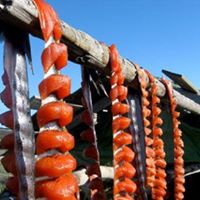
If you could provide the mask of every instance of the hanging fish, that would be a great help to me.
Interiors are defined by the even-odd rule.
[[[143,76],[144,72],[138,65],[134,65],[137,69],[138,75],[138,79],[140,84],[140,88],[142,97],[141,98],[142,112],[143,118],[143,122],[145,137],[146,155],[146,187],[147,185],[150,189],[153,188],[154,184],[156,171],[155,164],[155,152],[154,152],[152,144],[153,144],[152,135],[152,131],[150,126],[151,124],[149,118],[151,114],[151,110],[149,108],[150,102],[148,98],[149,98],[149,93],[147,90],[147,82]]]
[[[97,138],[96,134],[94,117],[92,99],[90,87],[91,81],[90,74],[84,65],[81,67],[82,71],[82,91],[83,95],[82,100],[83,106],[85,110],[82,115],[83,122],[88,126],[87,130],[83,131],[81,134],[81,138],[89,142],[89,146],[84,149],[84,155],[89,158],[93,161],[87,165],[86,168],[86,173],[88,176],[88,183],[90,190],[91,195],[90,195],[92,200],[97,200],[99,199],[104,200],[106,199],[105,194],[102,177],[101,177],[99,153],[97,143]]]
[[[117,51],[115,45],[110,46],[111,73],[110,83],[111,85],[110,98],[112,102],[112,110],[113,120],[112,124],[113,138],[113,154],[114,162],[113,160],[114,168],[114,200],[129,199],[134,199],[134,195],[137,188],[136,183],[131,179],[135,176],[136,170],[132,164],[135,157],[135,152],[129,147],[126,145],[132,144],[133,139],[130,133],[127,132],[127,129],[130,125],[131,119],[125,116],[129,111],[129,107],[124,100],[126,99],[128,93],[128,89],[124,85],[124,76],[122,72],[122,68],[119,61],[119,56]]]
[[[146,70],[145,71],[147,75],[148,75],[150,84],[151,104],[151,121],[152,135],[153,137],[151,141],[149,141],[153,146],[153,147],[155,154],[155,163],[156,171],[154,185],[152,189],[152,199],[158,200],[165,199],[167,187],[166,175],[166,171],[165,171],[167,163],[166,164],[165,156],[166,154],[164,150],[164,143],[162,139],[163,132],[161,128],[160,128],[163,123],[163,121],[160,116],[161,110],[159,107],[160,99],[158,96],[158,87],[157,87],[155,78]]]
[[[74,146],[74,137],[69,133],[65,127],[72,122],[73,116],[73,107],[62,100],[70,94],[71,81],[69,77],[61,74],[60,71],[67,63],[68,59],[67,48],[64,44],[60,43],[60,40],[62,35],[60,22],[57,15],[51,6],[42,0],[33,0],[38,10],[41,29],[43,37],[45,41],[45,49],[44,49],[41,57],[44,71],[44,78],[39,86],[39,90],[42,101],[41,102],[41,106],[38,111],[37,115],[37,119],[40,130],[36,140],[36,149],[37,157],[35,165],[36,183],[36,188],[35,192],[36,198],[46,198],[50,200],[74,200],[79,198],[79,193],[78,182],[76,178],[71,172],[76,169],[77,163],[74,157],[69,152]]]
[[[182,138],[182,132],[179,127],[180,122],[178,119],[180,113],[176,111],[177,104],[175,99],[173,95],[173,88],[171,82],[168,81],[164,79],[162,79],[162,81],[166,88],[167,95],[169,99],[170,105],[170,110],[172,117],[173,130],[174,152],[174,199],[176,200],[180,200],[184,199],[184,195],[185,189],[184,185],[185,181],[184,174],[185,173],[184,166],[184,158],[183,160],[184,150],[183,151],[184,144]]]
[[[141,107],[141,100],[139,92],[135,91],[130,91],[127,99],[129,106],[130,104],[130,109],[128,113],[129,118],[131,119],[131,123],[129,128],[131,134],[133,138],[133,142],[132,143],[133,149],[136,154],[135,156],[134,163],[136,168],[137,188],[136,194],[138,199],[146,200],[148,199],[147,195],[147,191],[145,183],[146,183],[146,172],[145,174],[146,168],[146,164],[145,145],[145,139],[144,135],[143,123]]]
[[[5,87],[4,91],[1,94],[1,99],[4,104],[8,107],[9,111],[4,113],[0,115],[0,123],[5,126],[6,126],[12,130],[12,134],[5,136],[2,140],[0,144],[1,148],[9,149],[5,155],[2,159],[1,162],[4,167],[6,171],[12,173],[13,176],[8,179],[6,185],[9,190],[21,200],[31,200],[35,199],[34,194],[34,132],[31,120],[30,109],[29,97],[27,72],[25,56],[28,48],[30,47],[25,48],[27,44],[27,34],[19,31],[14,30],[5,26],[3,31],[4,35],[4,73],[2,77],[3,83]],[[13,36],[13,31],[15,33]]]

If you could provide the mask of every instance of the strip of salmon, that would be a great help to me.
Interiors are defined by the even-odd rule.
[[[62,34],[62,33],[58,16],[57,15],[50,5],[48,4],[43,0],[34,0],[34,2],[36,6],[39,11],[39,18],[41,23],[40,24],[43,35],[44,40],[47,42],[52,34],[52,32],[56,40],[58,40],[61,38]]]
[[[67,59],[68,61],[67,52],[67,48],[65,44],[59,43],[52,43],[46,48],[44,50],[41,57],[42,62],[43,66],[44,72],[47,73],[49,69],[50,69],[52,65],[55,65],[56,69],[59,70],[63,68],[63,67],[67,65]]]
[[[145,71],[149,78],[149,80],[151,84],[151,112],[151,121],[152,121],[151,125],[152,127],[153,141],[152,145],[153,145],[154,154],[155,155],[151,156],[155,158],[155,163],[156,171],[154,184],[152,190],[152,199],[158,200],[163,199],[165,198],[166,192],[167,187],[166,189],[167,184],[166,179],[166,171],[165,173],[166,164],[164,146],[164,142],[163,142],[161,137],[163,133],[162,129],[160,128],[163,123],[163,120],[159,117],[160,112],[159,107],[160,100],[158,97],[158,87],[157,87],[155,78],[146,70]],[[158,193],[159,190],[164,191],[166,191],[161,193],[160,192]],[[159,143],[157,142],[159,139]],[[164,196],[160,195],[163,194]]]
[[[39,85],[39,90],[41,98],[43,99],[47,98],[50,94],[56,94],[56,95],[58,99],[62,99],[66,97],[70,94],[71,84],[71,79],[67,76],[66,76],[59,74],[53,74],[42,81]]]
[[[66,131],[51,130],[41,131],[40,133],[37,137],[36,142],[36,153],[39,154],[44,153],[44,152],[49,150],[56,149],[63,153],[70,150],[74,148],[75,144],[75,141],[73,136]]]
[[[118,163],[122,161],[131,162],[132,162],[135,156],[135,154],[129,147],[125,146],[123,146],[121,150],[120,149],[118,153],[116,153],[115,158],[116,162]]]
[[[116,171],[115,176],[117,179],[121,177],[126,177],[131,179],[131,178],[135,176],[136,172],[136,169],[128,162],[124,161],[121,165],[120,163],[120,166],[116,168]]]
[[[149,118],[151,114],[151,110],[147,107],[150,105],[150,102],[148,98],[150,94],[149,93],[147,90],[147,82],[144,77],[143,74],[145,73],[143,69],[142,69],[137,65],[134,66],[137,68],[138,75],[138,79],[140,84],[140,89],[142,93],[142,97],[141,99],[142,105],[143,123],[145,135],[146,140],[145,138],[146,152],[146,186],[150,187],[151,188],[153,187],[155,178],[156,170],[154,160],[155,153],[153,153],[154,149],[153,151],[152,143],[149,143],[149,136],[151,139],[152,135],[152,132],[150,128],[151,123],[150,122]]]
[[[36,163],[35,168],[36,176],[41,176],[58,177],[66,174],[69,173],[75,169],[77,165],[76,161],[73,157],[73,156],[68,153],[69,154],[64,155],[60,154],[56,154],[39,159]]]
[[[131,121],[128,117],[122,116],[129,112],[129,107],[124,101],[126,100],[128,92],[128,88],[124,86],[124,76],[122,72],[122,68],[119,59],[119,55],[115,45],[111,45],[110,50],[111,75],[110,81],[111,87],[110,94],[110,98],[112,102],[112,107],[111,107],[113,119],[112,123],[113,139],[113,154],[114,162],[113,160],[114,168],[114,192],[113,190],[114,200],[119,199],[119,197],[129,196],[129,192],[132,196],[136,190],[136,184],[130,180],[135,176],[135,169],[132,164],[131,164],[135,156],[133,150],[126,146],[132,143],[132,136],[124,131],[130,126]],[[125,184],[129,182],[129,187]],[[123,190],[123,196],[121,193]],[[129,198],[132,199],[134,198]]]
[[[5,149],[13,149],[14,147],[14,136],[12,132],[11,134],[9,134],[2,138],[0,142],[0,148]]]
[[[113,115],[122,114],[120,115],[126,114],[129,110],[129,106],[127,104],[116,102],[118,103],[113,104],[111,110]]]
[[[82,132],[81,132],[80,136],[82,140],[89,141],[87,142],[93,143],[95,139],[94,136],[94,135],[91,129],[88,129],[86,130]]]
[[[174,148],[174,182],[174,199],[176,200],[180,200],[184,199],[184,195],[185,189],[184,185],[185,181],[184,174],[185,172],[183,159],[184,151],[183,149],[184,145],[182,137],[182,133],[179,127],[180,122],[178,119],[180,113],[176,111],[176,108],[177,104],[175,99],[173,95],[173,90],[172,83],[164,79],[162,79],[162,81],[164,84],[166,88],[168,97],[169,98],[171,115],[172,115],[173,130]],[[160,162],[161,163],[158,164],[163,165],[165,164]]]
[[[9,151],[7,151],[5,155],[1,160],[1,162],[3,166],[6,171],[13,174],[13,175],[17,175],[17,170],[15,160],[16,160],[14,152],[11,150]]]
[[[12,99],[11,90],[9,85],[6,85],[5,89],[1,92],[0,96],[1,100],[4,104],[4,106],[5,104],[7,108],[11,108],[12,104]]]
[[[112,126],[113,130],[114,133],[120,130],[121,129],[125,129],[129,127],[127,126],[129,126],[131,121],[130,120],[129,118],[125,117],[122,116],[122,117],[117,118],[113,120]]]
[[[118,135],[113,139],[116,146],[120,146],[119,147],[123,145],[127,145],[132,144],[132,136],[130,134],[123,131],[122,133]]]
[[[37,119],[39,127],[42,127],[48,123],[53,121],[57,121],[60,126],[63,127],[67,125],[72,122],[73,114],[73,107],[68,104],[64,102],[50,102],[41,107],[38,111],[37,115]]]
[[[74,194],[77,193],[78,189],[78,186],[76,178],[71,174],[67,174],[65,175],[60,177],[56,179],[51,180],[39,181],[36,184],[36,198],[42,197],[46,197],[49,200],[76,200],[76,198]]]
[[[137,187],[136,184],[130,179],[126,178],[122,181],[119,181],[115,186],[115,190],[116,194],[121,193],[119,192],[124,192],[124,191],[130,194],[131,194],[135,192]]]
[[[8,111],[0,115],[0,123],[5,126],[11,129],[15,128],[14,127],[14,126],[13,112],[12,111]]]
[[[37,144],[36,150],[38,154],[42,154],[37,161],[35,170],[37,176],[42,177],[43,181],[36,181],[36,198],[44,198],[50,200],[76,200],[79,195],[78,183],[76,179],[72,174],[72,172],[76,166],[76,161],[68,151],[74,147],[74,139],[66,130],[65,126],[69,124],[72,120],[73,114],[73,108],[61,100],[69,95],[71,82],[69,77],[60,75],[60,70],[66,65],[68,60],[67,47],[63,44],[59,43],[62,35],[60,20],[52,7],[42,0],[35,0],[35,3],[38,9],[39,14],[40,24],[45,42],[45,48],[42,54],[41,58],[43,66],[45,80],[43,80],[39,87],[42,101],[42,107],[38,110],[37,118],[40,129],[37,139],[36,146]],[[48,179],[46,176],[53,177],[58,177],[56,178]],[[51,151],[51,154],[49,155],[47,151]],[[47,152],[49,156],[45,156]],[[58,152],[60,153],[53,153]]]
[[[81,134],[81,139],[88,141],[89,142],[88,146],[83,150],[83,155],[93,161],[90,163],[86,164],[85,169],[86,167],[86,173],[88,176],[88,186],[90,193],[90,199],[93,200],[99,199],[104,200],[106,199],[103,182],[101,174],[100,165],[100,158],[98,148],[96,132],[95,127],[95,122],[93,108],[92,96],[91,89],[91,82],[92,76],[90,72],[85,66],[81,66],[82,82],[82,91],[83,95],[81,101],[82,99],[83,106],[85,110],[84,111],[81,116],[82,120],[85,124],[87,128]],[[99,80],[94,80],[97,81]]]

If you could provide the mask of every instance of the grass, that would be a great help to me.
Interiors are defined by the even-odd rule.
[[[5,182],[9,176],[9,175],[4,169],[2,165],[0,163],[0,194],[5,188]]]

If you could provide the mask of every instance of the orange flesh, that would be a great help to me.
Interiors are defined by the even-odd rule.
[[[60,126],[63,127],[71,123],[73,115],[73,109],[71,106],[64,102],[52,102],[46,104],[39,109],[37,115],[37,119],[39,127],[43,127],[45,125],[49,122],[53,121],[57,121]]]
[[[66,64],[67,66],[67,59],[68,61],[67,52],[67,48],[64,44],[60,43],[52,43],[46,48],[44,50],[41,57],[43,66],[44,72],[47,73],[51,66],[54,65],[55,65],[56,69],[58,70],[62,69]]]
[[[126,178],[122,181],[119,182],[115,185],[116,189],[115,187],[116,194],[121,192],[126,191],[128,193],[134,193],[136,190],[136,184],[131,180],[127,178]]]
[[[42,158],[36,162],[35,168],[36,176],[43,176],[56,177],[61,176],[72,171],[76,168],[76,160],[69,154],[65,155],[55,154],[55,155]]]
[[[130,148],[126,146],[132,143],[132,136],[124,131],[130,126],[131,120],[123,115],[129,113],[129,106],[123,102],[127,98],[128,90],[124,85],[124,76],[122,72],[121,64],[119,58],[118,52],[114,44],[110,48],[111,75],[110,81],[111,87],[110,94],[110,98],[112,102],[112,106],[111,108],[113,119],[112,123],[113,139],[113,146],[114,168],[114,190],[113,188],[114,194],[114,200],[122,200],[129,199],[133,200],[135,198],[131,197],[136,190],[136,184],[130,180],[135,174],[135,169],[132,164],[135,154]]]
[[[78,190],[77,184],[78,185],[76,178],[71,174],[67,174],[65,175],[60,177],[54,180],[48,180],[36,182],[36,198],[43,197],[49,198],[47,199],[49,200],[76,200],[74,194],[79,191]],[[64,186],[66,187],[63,187]]]
[[[52,34],[53,33],[55,39],[58,40],[60,39],[62,34],[61,31],[59,20],[58,16],[57,15],[50,5],[48,4],[43,0],[34,0],[34,2],[36,5],[39,12],[39,14],[40,24],[44,40],[47,42]]]
[[[36,197],[44,197],[50,200],[75,200],[77,199],[75,195],[78,191],[78,184],[75,177],[70,173],[76,166],[76,160],[69,154],[63,154],[61,155],[57,155],[41,158],[36,164],[36,175],[46,176],[59,176],[65,174],[67,174],[56,179],[42,181],[36,182]],[[59,41],[62,35],[60,22],[58,17],[52,7],[42,0],[35,0],[35,3],[38,9],[40,22],[44,40],[47,42],[51,35],[55,41],[42,52],[42,62],[45,73],[53,66],[58,70],[62,69],[67,63],[68,56],[67,55],[67,48],[64,44],[60,44]],[[61,101],[59,102],[53,102],[43,105],[39,110],[37,116],[38,123],[40,128],[44,126],[49,122],[56,121],[61,128],[67,125],[72,121],[73,111],[72,107]],[[37,136],[37,145],[36,149],[37,153],[43,153],[48,150],[56,149],[64,153],[74,147],[74,138],[67,133],[68,132],[51,130],[47,131],[44,131]],[[49,77],[42,82],[40,86],[41,98],[44,99],[48,97],[52,93],[56,94],[58,99],[62,99],[69,95],[70,91],[70,81],[58,75],[54,75]]]
[[[74,137],[66,131],[48,130],[41,132],[40,133],[37,137],[36,142],[36,153],[39,154],[44,153],[44,152],[52,149],[56,149],[64,153],[65,152],[70,150],[75,147],[74,146],[75,144]]]
[[[134,176],[136,172],[135,168],[129,163],[128,162],[124,162],[122,165],[117,168],[115,174],[115,178],[119,178],[124,176],[128,178],[130,178],[134,177]]]
[[[122,162],[120,161],[132,162],[135,156],[135,154],[129,147],[125,146],[123,146],[121,151],[120,151],[115,155],[115,159],[117,163]]]
[[[41,98],[43,99],[47,98],[50,94],[55,93],[58,98],[61,99],[66,97],[70,94],[71,84],[71,79],[67,76],[62,75],[58,74],[53,74],[42,81],[39,85],[39,90]]]
[[[120,117],[115,119],[114,119],[112,123],[112,128],[114,133],[121,129],[126,129],[130,124],[131,120],[129,118],[125,117]]]
[[[123,132],[119,134],[114,138],[114,141],[115,145],[120,147],[120,146],[124,145],[128,145],[132,143],[132,137],[129,133]]]
[[[127,104],[123,104],[119,102],[118,102],[113,105],[112,106],[111,110],[113,115],[122,114],[122,115],[128,112],[129,110],[129,106]]]

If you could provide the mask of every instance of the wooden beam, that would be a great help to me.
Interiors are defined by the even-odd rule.
[[[184,75],[171,72],[166,70],[162,70],[162,72],[177,84],[187,91],[191,92],[195,94],[198,94],[198,96],[200,92],[199,92],[198,88],[194,86],[190,80],[184,76]]]
[[[102,173],[101,175],[103,179],[112,179],[114,178],[114,174],[113,167],[104,166],[100,166],[101,173]],[[79,185],[80,186],[84,185],[88,180],[88,176],[86,174],[86,170],[84,169],[80,169],[82,170],[78,170],[73,173],[78,179]]]
[[[79,30],[77,30],[61,20],[63,34],[62,41],[68,46],[69,50],[69,59],[74,62],[86,65],[86,66],[91,67],[109,74],[109,69],[108,65],[109,61],[109,50],[107,46],[99,42],[93,38],[89,35]],[[10,24],[30,33],[35,36],[41,38],[41,32],[39,26],[38,17],[38,13],[32,1],[28,0],[12,0],[12,5],[5,5],[5,0],[0,0],[0,19],[5,23]],[[126,59],[119,57],[123,67],[123,72],[129,85],[134,86],[133,82],[137,74],[137,71],[135,67],[135,64]],[[187,101],[183,103],[182,96],[177,91],[176,97],[178,104],[185,109],[195,113],[200,114],[200,104],[194,104],[194,101],[186,97]],[[157,83],[159,87],[159,96],[162,97],[165,95],[165,88],[163,84],[157,79]],[[148,79],[146,74],[144,74],[145,78]]]
[[[12,130],[8,129],[9,128],[4,128],[0,127],[0,140],[6,135],[12,133]]]

